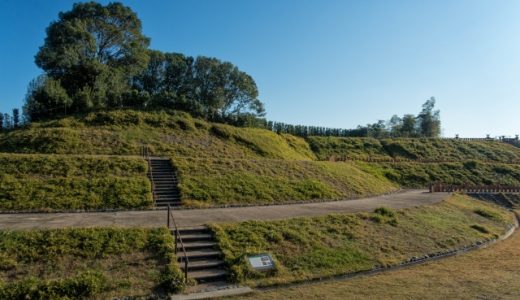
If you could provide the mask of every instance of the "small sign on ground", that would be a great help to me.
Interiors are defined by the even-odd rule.
[[[255,270],[265,271],[266,270],[270,270],[274,268],[274,263],[270,255],[268,254],[258,254],[260,255],[249,256],[248,258],[251,265]]]

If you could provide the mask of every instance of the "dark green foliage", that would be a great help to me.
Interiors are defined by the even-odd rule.
[[[438,110],[434,111],[435,102],[435,98],[432,97],[423,104],[421,113],[417,116],[419,131],[420,136],[427,137],[436,137],[440,136],[441,127],[440,118],[440,111]]]
[[[200,56],[195,58],[176,53],[162,53],[158,51],[150,51],[150,61],[147,68],[134,79],[135,88],[146,93],[149,97],[146,107],[166,108],[186,111],[194,116],[216,121],[236,122],[236,118],[247,115],[260,116],[264,113],[263,105],[258,99],[258,91],[255,83],[251,76],[241,71],[235,66],[228,62],[223,62],[218,59]]]
[[[102,298],[112,298],[116,296],[130,296],[137,292],[139,296],[144,292],[150,294],[169,291],[180,291],[184,286],[182,273],[179,269],[175,256],[173,237],[166,228],[152,229],[87,228],[89,229],[71,229],[0,232],[0,264],[10,260],[12,267],[0,269],[0,299],[9,299]],[[137,274],[130,273],[120,274],[119,267],[109,267],[114,264],[118,266],[130,266],[137,263],[143,265]],[[141,285],[146,280],[145,290],[136,289],[126,283],[134,281]],[[72,269],[68,270],[68,264],[77,265]],[[35,278],[35,271],[42,267]],[[8,276],[8,281],[2,282]]]
[[[47,72],[30,83],[24,108],[25,115],[31,120],[47,119],[70,114],[113,108],[129,107],[141,109],[151,109],[164,108],[187,111],[195,116],[211,120],[238,123],[250,117],[255,118],[264,114],[263,105],[258,98],[258,90],[253,78],[229,62],[223,62],[215,58],[201,56],[196,59],[179,54],[148,50],[149,39],[141,33],[141,22],[133,11],[120,3],[111,3],[104,5],[95,2],[75,3],[71,11],[59,13],[59,19],[48,26],[45,42],[36,55],[36,64]]]
[[[148,56],[146,50],[150,40],[141,34],[141,23],[134,12],[120,3],[110,3],[105,6],[95,2],[75,3],[72,10],[60,13],[57,21],[51,23],[47,30],[45,42],[35,57],[36,64],[45,71],[47,76],[32,84],[27,97],[25,111],[32,120],[70,113],[81,112],[108,107],[121,107],[123,103],[123,95],[129,91],[129,80],[146,66]]]
[[[13,126],[14,128],[18,128],[20,125],[20,118],[19,109],[15,108],[14,110],[13,108]]]

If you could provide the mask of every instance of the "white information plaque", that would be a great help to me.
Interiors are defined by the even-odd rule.
[[[261,255],[249,256],[248,258],[251,265],[255,270],[269,270],[274,268],[274,263],[270,255],[268,254],[259,254]]]

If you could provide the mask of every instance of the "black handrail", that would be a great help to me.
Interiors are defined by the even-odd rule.
[[[178,251],[177,240],[180,242],[180,245],[184,255],[184,268],[185,282],[189,281],[188,280],[188,269],[189,261],[184,244],[176,223],[173,217],[172,211],[170,206],[168,203],[167,212],[168,210],[167,225],[168,229],[172,228],[171,227],[171,224],[173,224],[174,235],[175,239],[175,253],[176,255]]]

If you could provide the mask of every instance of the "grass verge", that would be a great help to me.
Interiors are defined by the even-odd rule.
[[[231,268],[234,281],[261,286],[301,281],[318,277],[342,274],[371,269],[376,266],[396,264],[411,258],[448,250],[471,244],[476,241],[493,238],[503,234],[513,217],[509,212],[495,205],[471,199],[462,195],[456,195],[438,204],[397,211],[381,208],[372,213],[347,214],[310,218],[300,218],[278,221],[254,221],[230,224],[213,224],[212,226],[227,261]],[[247,256],[260,253],[270,253],[276,261],[276,270],[265,273],[252,270],[247,261]],[[492,218],[474,212],[477,210],[486,211]]]
[[[263,293],[259,292],[242,297],[237,297],[232,299],[251,299],[255,300],[268,299],[426,299],[518,299],[520,295],[520,254],[518,250],[520,246],[520,233],[516,232],[513,236],[506,240],[487,248],[442,260],[391,272],[339,282],[321,283],[305,286],[279,289]]]

